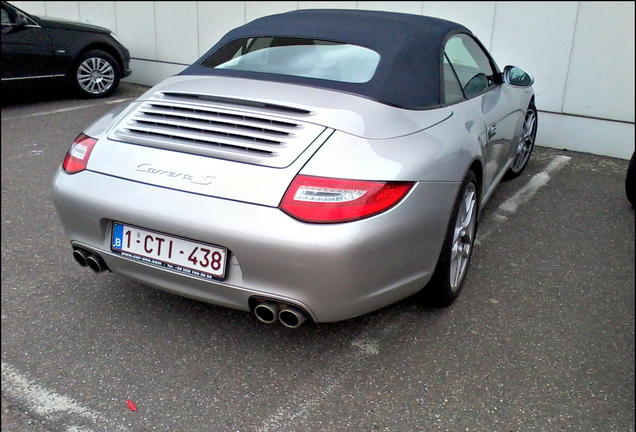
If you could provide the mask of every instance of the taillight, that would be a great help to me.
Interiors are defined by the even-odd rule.
[[[389,209],[399,202],[413,186],[413,182],[378,182],[316,177],[298,175],[289,187],[280,204],[280,208],[291,216],[302,221],[317,223],[331,223],[344,222],[362,219],[380,213]]]
[[[91,153],[97,141],[89,136],[82,134],[80,134],[75,140],[69,149],[66,155],[62,166],[65,171],[70,174],[76,173],[85,170]]]

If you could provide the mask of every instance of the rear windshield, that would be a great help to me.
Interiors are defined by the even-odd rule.
[[[299,77],[320,79],[350,83],[366,83],[373,77],[381,56],[376,52],[370,49],[354,45],[314,39],[285,37],[257,37],[240,39],[230,42],[213,53],[201,63],[201,66],[220,69],[288,75]]]

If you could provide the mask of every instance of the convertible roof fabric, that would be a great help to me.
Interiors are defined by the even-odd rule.
[[[268,16],[250,22],[229,32],[199,60],[183,71],[180,75],[208,75],[229,76],[307,85],[337,90],[357,94],[393,106],[410,109],[432,108],[440,105],[442,46],[448,37],[457,33],[473,34],[462,25],[441,19],[416,15],[389,12],[335,9],[318,9],[314,10],[298,10],[286,13]],[[268,36],[291,37],[307,37],[363,46],[378,52],[381,57],[376,73],[370,81],[365,83],[349,83],[291,76],[212,68],[201,66],[202,62],[221,47],[234,40],[251,37],[264,37]]]

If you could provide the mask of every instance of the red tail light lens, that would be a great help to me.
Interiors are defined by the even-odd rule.
[[[413,186],[413,182],[376,182],[327,178],[298,175],[291,184],[284,196],[279,207],[285,212],[291,216],[302,221],[316,223],[331,223],[344,222],[362,219],[381,213],[391,208],[403,198]]]
[[[75,140],[69,149],[66,155],[62,166],[67,173],[72,174],[85,170],[91,153],[97,141],[94,139],[81,133]]]

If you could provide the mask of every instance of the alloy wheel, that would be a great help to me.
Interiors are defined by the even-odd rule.
[[[77,81],[82,90],[90,94],[102,94],[108,91],[115,81],[116,75],[114,68],[109,62],[104,59],[97,57],[90,57],[83,61],[77,69]]]
[[[454,233],[451,253],[450,272],[450,287],[453,292],[457,291],[461,286],[466,273],[472,252],[476,232],[477,206],[477,195],[475,183],[471,182],[466,187],[460,206],[456,222]]]
[[[536,112],[532,107],[527,113],[524,123],[522,136],[519,143],[516,156],[511,168],[512,171],[516,173],[520,172],[524,168],[528,161],[532,152],[536,137]]]

